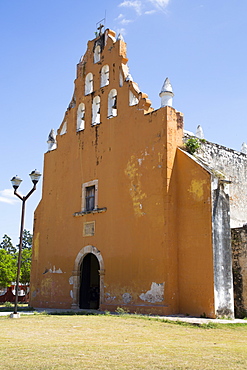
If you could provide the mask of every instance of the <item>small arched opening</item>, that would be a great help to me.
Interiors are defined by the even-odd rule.
[[[100,62],[100,57],[101,49],[100,45],[97,45],[94,50],[94,63]]]
[[[105,87],[103,86],[109,85],[109,65],[104,65],[101,70],[101,87]]]
[[[95,96],[93,99],[92,110],[92,125],[95,125],[100,123],[100,98],[99,96]]]
[[[108,118],[111,118],[117,116],[117,91],[116,89],[112,89],[109,93],[108,98]]]
[[[93,75],[91,72],[87,74],[85,78],[85,95],[87,95],[93,92]]]
[[[86,104],[82,103],[78,106],[77,115],[77,131],[79,131],[84,130],[85,126],[85,105]]]

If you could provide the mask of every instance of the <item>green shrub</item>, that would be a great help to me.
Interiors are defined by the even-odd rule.
[[[7,301],[4,303],[5,308],[6,307],[12,307],[12,303]]]
[[[196,138],[190,138],[186,141],[185,145],[187,150],[190,154],[194,154],[200,147],[200,141]]]
[[[130,310],[120,307],[116,307],[118,308],[114,311],[120,315],[123,315],[128,313],[129,311]]]

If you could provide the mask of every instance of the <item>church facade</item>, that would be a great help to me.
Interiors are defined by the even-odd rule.
[[[74,94],[56,136],[53,131],[48,138],[49,150],[45,153],[42,198],[35,212],[30,300],[32,307],[55,308],[90,308],[113,311],[120,307],[136,312],[161,315],[176,314],[205,315],[209,317],[234,316],[232,268],[228,185],[222,176],[184,150],[183,137],[183,115],[172,107],[172,90],[169,80],[165,81],[161,93],[161,108],[154,110],[147,95],[141,92],[129,73],[127,64],[126,45],[122,37],[109,29],[88,43],[87,51],[77,66]]]

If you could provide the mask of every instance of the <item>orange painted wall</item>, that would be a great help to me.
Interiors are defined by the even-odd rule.
[[[205,314],[209,317],[214,317],[215,313],[214,306],[214,279],[212,237],[212,223],[211,184],[211,175],[187,154],[178,149],[175,168],[177,187],[177,230],[178,252],[178,274],[179,296],[179,312],[192,315],[201,315]]]
[[[93,63],[93,52],[94,40],[89,42],[87,51],[82,61],[78,65],[74,96],[77,103],[66,111],[60,130],[64,122],[67,121],[67,134],[57,136],[57,149],[46,153],[44,163],[44,175],[42,199],[35,213],[34,238],[30,303],[34,307],[70,308],[73,301],[71,295],[73,270],[76,257],[83,248],[89,245],[96,247],[103,257],[105,270],[104,281],[104,297],[101,309],[115,310],[117,306],[125,306],[132,311],[139,311],[147,313],[166,314],[178,313],[180,309],[184,312],[194,313],[196,304],[206,304],[205,313],[211,305],[211,272],[207,263],[202,262],[201,255],[209,262],[211,251],[209,244],[210,238],[202,233],[209,227],[211,210],[209,205],[205,208],[198,206],[188,189],[194,170],[199,181],[205,181],[203,197],[208,195],[209,174],[203,171],[182,153],[178,153],[174,170],[174,163],[178,145],[182,145],[183,125],[183,116],[170,107],[161,108],[155,111],[151,108],[146,94],[138,93],[132,81],[125,81],[122,87],[119,86],[119,71],[123,71],[126,61],[126,46],[122,40],[114,42],[109,36],[99,63]],[[108,208],[104,213],[93,213],[75,217],[73,213],[82,211],[82,183],[98,179],[98,208]],[[149,291],[153,283],[164,284],[164,301],[142,301],[140,295]],[[118,93],[117,102],[118,116],[107,119],[107,102],[108,94],[113,87]],[[98,94],[101,99],[100,111],[101,123],[95,126],[91,126],[92,100]],[[76,132],[77,108],[82,101],[86,104],[85,130]],[[110,85],[100,88],[100,70],[105,63],[110,66]],[[85,76],[89,71],[94,75],[94,93],[85,96],[84,91]],[[95,220],[95,235],[83,237],[83,223]],[[204,273],[210,284],[208,294],[203,298],[200,282]],[[136,106],[129,106],[129,93],[130,89],[140,101]],[[200,232],[200,242],[192,243],[194,229]],[[126,306],[123,301],[123,293],[131,294],[132,299]],[[204,215],[198,221],[198,215],[202,210]],[[196,223],[196,227],[190,228],[193,219]],[[193,218],[189,214],[191,210],[195,211]],[[202,226],[206,219],[206,227]],[[199,281],[196,275],[199,271]]]

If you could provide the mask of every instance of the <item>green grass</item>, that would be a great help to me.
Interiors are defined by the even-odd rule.
[[[39,314],[30,316],[23,314],[20,319],[0,318],[0,369],[67,369],[114,369],[118,370],[127,369],[182,369],[211,369],[223,370],[232,369],[247,369],[247,325],[225,324],[205,325],[201,327],[188,324],[175,323],[156,318],[128,315],[51,315]]]

